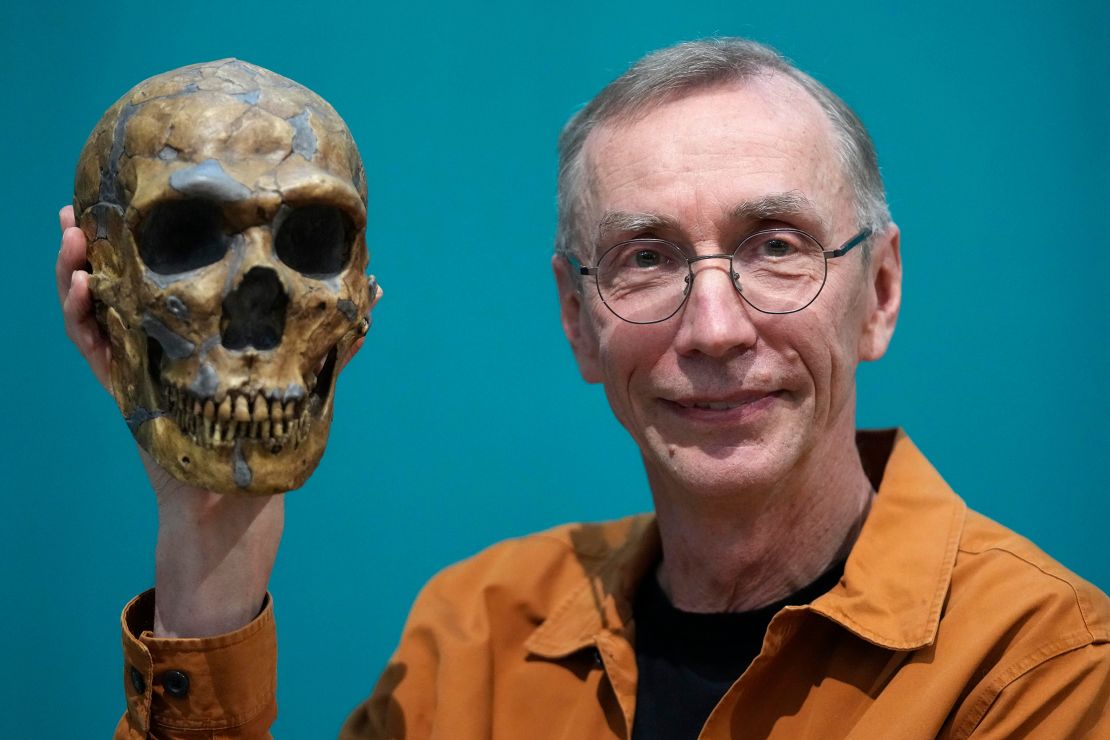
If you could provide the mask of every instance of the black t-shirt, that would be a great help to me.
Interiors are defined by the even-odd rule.
[[[811,584],[783,600],[754,611],[735,613],[690,613],[674,608],[653,575],[648,575],[638,590],[634,605],[636,658],[639,674],[633,740],[680,740],[696,738],[713,708],[759,653],[767,627],[775,614],[785,606],[808,603],[833,587],[842,576],[844,564],[841,560]]]

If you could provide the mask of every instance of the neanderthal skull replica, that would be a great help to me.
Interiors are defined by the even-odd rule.
[[[181,68],[143,81],[107,111],[85,144],[75,177],[75,211],[89,243],[90,281],[98,318],[112,342],[111,379],[113,393],[135,438],[161,466],[186,483],[217,491],[267,494],[299,487],[311,473],[324,451],[331,419],[337,370],[366,330],[375,286],[365,273],[366,182],[359,154],[344,122],[326,101],[295,82],[239,60],[224,60]]]

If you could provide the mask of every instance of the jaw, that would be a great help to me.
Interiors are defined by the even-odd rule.
[[[164,378],[160,362],[149,363],[151,386],[159,402],[160,411],[133,430],[137,440],[168,472],[189,485],[221,492],[266,495],[292,490],[302,485],[318,464],[326,444],[332,415],[338,348],[333,346],[314,372],[306,373],[301,384],[246,385],[202,395]],[[159,359],[153,350],[151,360]]]
[[[182,435],[198,446],[211,449],[246,444],[257,445],[273,454],[279,454],[287,447],[297,448],[309,436],[330,403],[334,385],[337,349],[334,345],[313,372],[306,373],[301,382],[288,384],[259,382],[228,389],[219,389],[210,394],[199,394],[187,386],[174,383],[157,370],[157,378],[152,378],[165,413],[178,427]],[[150,368],[160,367],[152,362]]]

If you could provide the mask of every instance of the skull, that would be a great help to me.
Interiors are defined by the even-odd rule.
[[[268,494],[300,487],[317,465],[328,438],[337,372],[367,329],[375,284],[365,274],[366,181],[360,158],[347,126],[329,104],[308,89],[267,70],[233,59],[184,67],[141,82],[104,114],[84,147],[76,174],[75,210],[89,243],[90,283],[98,319],[111,341],[111,390],[134,437],[165,470],[189,484],[224,492]]]

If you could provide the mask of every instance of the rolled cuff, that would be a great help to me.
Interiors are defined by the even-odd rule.
[[[125,608],[121,617],[124,660],[123,680],[128,707],[116,736],[131,737],[155,734],[159,737],[192,737],[193,733],[222,732],[219,737],[268,737],[268,729],[276,715],[276,635],[271,597],[267,594],[262,611],[252,622],[233,632],[205,638],[159,638],[152,635],[155,593],[152,588],[132,600]]]

